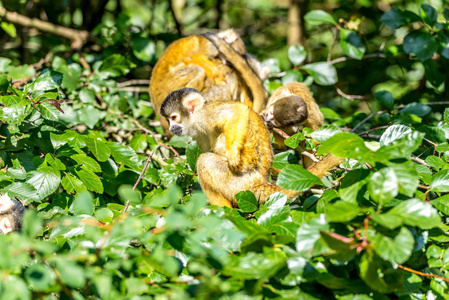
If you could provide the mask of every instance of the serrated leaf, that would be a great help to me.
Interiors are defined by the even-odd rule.
[[[442,159],[436,156],[432,155],[429,155],[425,160],[425,162],[429,165],[434,169],[438,171],[439,170],[445,166],[446,164]]]
[[[304,20],[308,23],[312,25],[319,25],[325,23],[331,24],[333,25],[337,25],[336,21],[333,18],[330,14],[324,11],[320,10],[314,10],[310,11],[304,15]]]
[[[133,186],[129,185],[121,185],[118,190],[118,193],[122,203],[126,203],[128,201],[132,204],[137,205],[135,204],[140,204],[142,201],[140,193],[136,190],[133,189]]]
[[[413,22],[421,21],[421,18],[419,16],[412,12],[407,10],[404,11],[398,8],[394,8],[382,15],[382,16],[380,20],[382,22],[392,29],[397,29],[403,26],[405,26]]]
[[[407,196],[412,197],[414,194],[419,184],[419,176],[414,165],[411,161],[409,161],[399,164],[393,164],[389,166],[394,172],[398,181],[399,186],[399,192]]]
[[[37,108],[44,118],[51,121],[58,121],[60,115],[60,111],[55,107],[48,102],[43,102],[40,104],[36,105]]]
[[[33,185],[37,191],[40,200],[42,200],[53,193],[58,188],[61,181],[60,171],[51,167],[43,166],[35,171],[29,172],[29,176],[27,183]]]
[[[33,202],[41,202],[41,200],[37,193],[37,192],[33,185],[23,182],[15,182],[7,186],[2,189],[2,193],[7,193],[11,197],[16,197],[22,202],[28,203]]]
[[[95,211],[95,215],[97,219],[101,222],[106,223],[108,223],[112,221],[114,216],[113,212],[109,209],[107,208],[100,208],[100,209]]]
[[[357,217],[360,212],[360,210],[358,206],[352,203],[344,201],[340,201],[335,203],[326,206],[327,212],[326,217],[327,215],[327,219],[331,222],[348,222]]]
[[[449,193],[431,201],[430,203],[440,211],[447,216],[449,216]]]
[[[93,104],[95,101],[95,92],[91,89],[87,88],[83,88],[79,93],[79,97],[82,102],[87,103]]]
[[[90,171],[84,169],[80,169],[82,170],[76,171],[76,173],[79,178],[84,184],[86,188],[90,191],[97,192],[97,193],[102,194],[104,190],[102,182],[96,174]]]
[[[314,63],[305,65],[300,68],[305,70],[314,80],[317,84],[325,86],[336,84],[338,80],[337,72],[334,66],[328,63],[324,62]]]
[[[428,60],[424,62],[425,72],[425,76],[430,83],[434,88],[437,88],[441,86],[444,82],[446,76],[440,71],[440,67],[441,67],[439,63],[433,60]],[[429,106],[420,103],[425,111],[421,112],[417,111],[414,114],[421,117],[425,115],[432,110]]]
[[[87,190],[82,181],[81,181],[70,173],[68,173],[63,177],[62,182],[62,184],[63,188],[68,192],[66,193],[72,194],[79,193]]]
[[[149,62],[154,58],[156,49],[155,43],[153,39],[146,38],[140,37],[135,37],[131,39],[131,45],[134,55],[139,59],[144,61]]]
[[[299,45],[293,45],[288,48],[288,56],[293,65],[297,66],[301,64],[305,59],[307,55],[307,52],[303,46]]]
[[[447,123],[445,124],[449,124],[449,108],[446,108],[444,112],[444,121]]]
[[[111,153],[110,147],[107,146],[103,138],[99,136],[91,135],[89,137],[85,137],[85,141],[86,145],[88,148],[97,159],[97,160],[102,162],[107,161]]]
[[[134,169],[139,169],[139,160],[137,155],[134,150],[130,147],[128,146],[124,146],[118,143],[108,143],[107,146],[108,146],[115,161],[118,163],[125,165]]]
[[[432,179],[430,183],[430,191],[439,192],[449,192],[449,169],[444,169],[433,175]]]
[[[326,215],[322,214],[318,217],[310,220],[302,224],[299,228],[297,234],[296,245],[296,249],[300,254],[304,254],[312,250],[315,244],[320,238],[320,231],[329,231],[329,225],[324,216]]]
[[[382,135],[379,142],[380,142],[381,146],[385,146],[390,144],[394,141],[403,137],[412,132],[412,130],[410,127],[403,125],[393,125],[387,128],[387,129]]]
[[[141,134],[142,133],[138,133],[134,135],[130,143],[131,148],[136,152],[144,152],[148,145],[147,139],[147,135]]]
[[[379,171],[373,174],[369,180],[368,185],[368,192],[370,196],[373,201],[380,205],[386,205],[397,195],[399,190],[398,183],[398,179],[393,169],[389,168],[384,168]]]
[[[117,77],[122,75],[126,75],[130,70],[130,68],[135,65],[134,64],[126,59],[125,57],[119,54],[113,54],[104,59],[99,70],[107,77]]]
[[[400,216],[395,215],[379,214],[378,214],[374,210],[370,211],[370,216],[374,222],[384,227],[392,230],[402,225],[402,221],[400,217]]]
[[[337,126],[329,124],[330,125],[325,125],[316,130],[312,133],[310,135],[313,139],[321,143],[322,143],[331,137],[338,133],[342,132],[342,130]]]
[[[397,264],[401,264],[407,261],[411,255],[414,245],[414,240],[413,236],[407,228],[402,227],[398,233],[393,237],[388,236],[380,233],[376,233],[376,238],[370,242],[376,251],[383,259]]]
[[[366,50],[363,39],[355,31],[342,28],[340,31],[340,44],[343,51],[348,56],[359,60],[362,59],[364,54]]]
[[[258,202],[254,194],[250,191],[242,191],[235,195],[236,200],[240,210],[246,213],[250,213],[255,212],[258,208]]]
[[[438,44],[434,37],[430,33],[426,32],[418,31],[412,31],[404,38],[403,45],[404,51],[408,54],[415,54],[418,59],[423,62],[431,58],[435,54],[438,49]]]
[[[93,159],[84,154],[76,154],[69,157],[74,160],[80,165],[84,168],[93,172],[101,172],[101,168],[99,164]]]
[[[288,206],[284,206],[282,207],[278,207],[270,209],[260,215],[257,221],[259,225],[264,227],[267,228],[274,225],[284,221],[288,219],[290,215],[290,207]]]
[[[308,189],[312,186],[316,184],[320,184],[322,183],[319,178],[303,168],[302,166],[296,165],[288,165],[281,171],[278,178],[277,183],[280,187],[291,190],[299,191],[303,191]]]
[[[362,199],[366,191],[367,178],[370,174],[369,170],[358,169],[352,170],[347,173],[342,179],[339,191],[340,196],[342,200],[353,203],[356,203]]]
[[[441,221],[437,210],[429,203],[425,202],[416,199],[412,199],[401,202],[385,214],[400,217],[404,225],[418,226],[424,229],[428,229],[436,227],[441,226]]]
[[[317,152],[318,155],[322,155],[327,153],[331,153],[336,156],[341,157],[348,158],[352,158],[361,161],[372,161],[373,152],[367,148],[362,138],[354,134],[345,132],[341,132],[336,134],[330,138],[325,141],[320,147]]]
[[[375,93],[375,99],[384,105],[391,109],[394,107],[394,99],[392,94],[388,91],[380,91]]]
[[[33,84],[33,91],[46,91],[56,89],[61,85],[63,76],[62,73],[53,70],[53,69],[48,68],[44,70],[43,70],[36,79]]]
[[[69,210],[72,214],[77,215],[87,214],[88,215],[92,215],[95,209],[94,200],[91,196],[89,192],[82,192],[77,195],[69,208]]]
[[[293,149],[296,149],[299,145],[300,141],[302,141],[306,138],[305,137],[303,132],[298,132],[284,140],[285,145]]]

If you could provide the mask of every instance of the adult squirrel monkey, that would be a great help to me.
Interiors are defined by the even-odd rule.
[[[246,53],[246,49],[239,35],[232,29],[215,34],[211,33],[202,35],[196,35],[182,38],[172,43],[165,51],[159,59],[152,72],[149,91],[152,103],[166,135],[170,135],[167,122],[159,113],[162,102],[170,92],[186,87],[194,88],[202,92],[209,101],[221,101],[226,100],[239,101],[245,103],[260,113],[266,105],[267,94],[263,86],[263,81],[268,74],[255,58]]]
[[[19,231],[21,230],[23,214],[26,208],[19,202],[13,199],[9,198],[7,193],[0,196],[0,234],[7,234],[13,231]]]
[[[324,119],[318,105],[305,84],[297,82],[291,82],[277,89],[269,98],[266,108],[262,114],[269,128],[278,128],[290,136],[300,131],[305,127],[315,130],[321,127]],[[320,162],[314,162],[307,156],[303,156],[304,167],[312,173],[320,178],[326,175],[328,171],[334,167],[339,165],[345,159],[328,154]],[[285,147],[284,142],[285,138],[277,133],[273,131],[275,144],[280,147]]]
[[[204,153],[199,156],[197,163],[197,170],[200,184],[212,205],[232,207],[239,207],[234,197],[239,191],[251,190],[262,204],[272,193],[281,192],[292,198],[298,195],[298,192],[287,190],[269,183],[269,176],[273,158],[270,136],[266,127],[259,115],[246,105],[235,101],[209,101],[206,96],[193,88],[184,88],[170,93],[161,105],[160,114],[168,119],[170,124],[169,130],[178,136],[187,135],[196,140],[199,146]]]

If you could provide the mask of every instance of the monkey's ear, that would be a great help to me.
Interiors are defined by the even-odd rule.
[[[184,107],[186,107],[190,114],[191,113],[202,107],[205,101],[201,94],[197,93],[191,93],[184,97],[183,102]]]
[[[3,232],[1,233],[6,234],[12,231],[12,225],[9,219],[7,218],[2,218],[4,219],[0,220],[0,232]]]

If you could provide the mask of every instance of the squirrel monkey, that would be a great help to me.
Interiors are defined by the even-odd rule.
[[[186,87],[194,88],[202,92],[209,101],[218,101],[229,100],[242,102],[252,107],[255,111],[260,113],[266,105],[267,94],[263,86],[263,79],[268,75],[254,57],[248,55],[243,42],[238,34],[231,30],[227,30],[217,34],[212,33],[201,35],[195,35],[179,39],[168,46],[154,67],[152,73],[149,91],[152,103],[166,135],[170,135],[167,122],[159,113],[162,102],[170,92]]]
[[[241,191],[251,190],[262,204],[270,194],[277,192],[282,192],[290,198],[297,196],[298,192],[287,190],[269,183],[269,176],[273,158],[273,153],[269,133],[262,119],[249,106],[233,101],[210,101],[200,92],[191,88],[184,88],[170,93],[162,103],[160,113],[170,121],[169,131],[179,136],[186,135],[190,136],[196,141],[203,152],[198,159],[197,167],[199,182],[209,201],[213,205],[232,207],[238,207],[234,195]]]
[[[13,231],[19,231],[21,230],[23,214],[25,210],[25,208],[21,203],[14,199],[9,198],[7,193],[0,197],[0,234],[6,234]]]
[[[310,93],[309,89],[305,84],[297,82],[291,82],[277,89],[269,98],[266,108],[262,114],[269,127],[274,127],[280,129],[290,136],[300,131],[305,127],[315,130],[322,126],[324,118],[315,100]],[[304,167],[309,171],[320,178],[326,175],[329,170],[343,162],[345,159],[328,154],[320,161],[315,163],[307,156],[303,156]],[[275,144],[280,147],[284,147],[284,138],[274,131]]]

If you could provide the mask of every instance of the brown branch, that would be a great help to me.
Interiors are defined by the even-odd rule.
[[[290,137],[290,136],[280,129],[276,128],[272,128],[272,131],[276,133],[282,137],[286,139]]]
[[[429,168],[431,168],[431,166],[429,165],[423,160],[419,158],[415,157],[411,157],[411,159],[412,161],[425,166]]]
[[[88,31],[82,31],[69,28],[47,22],[34,18],[30,18],[14,12],[7,11],[4,7],[0,6],[0,18],[5,21],[21,26],[35,28],[42,32],[48,33],[68,39],[72,41],[71,47],[78,49],[82,47],[91,36]]]
[[[134,79],[126,81],[117,83],[117,87],[122,88],[122,87],[126,87],[136,85],[146,85],[148,86],[150,82],[150,80],[144,79]]]
[[[405,271],[416,274],[422,276],[430,278],[438,278],[444,281],[449,283],[449,279],[435,274],[424,273],[419,271],[414,270],[410,268],[400,265],[398,265],[398,269],[399,268]]]
[[[365,96],[357,95],[349,95],[343,92],[340,88],[336,88],[337,93],[341,96],[347,99],[353,101],[351,100],[358,99],[363,100],[367,98]]]

